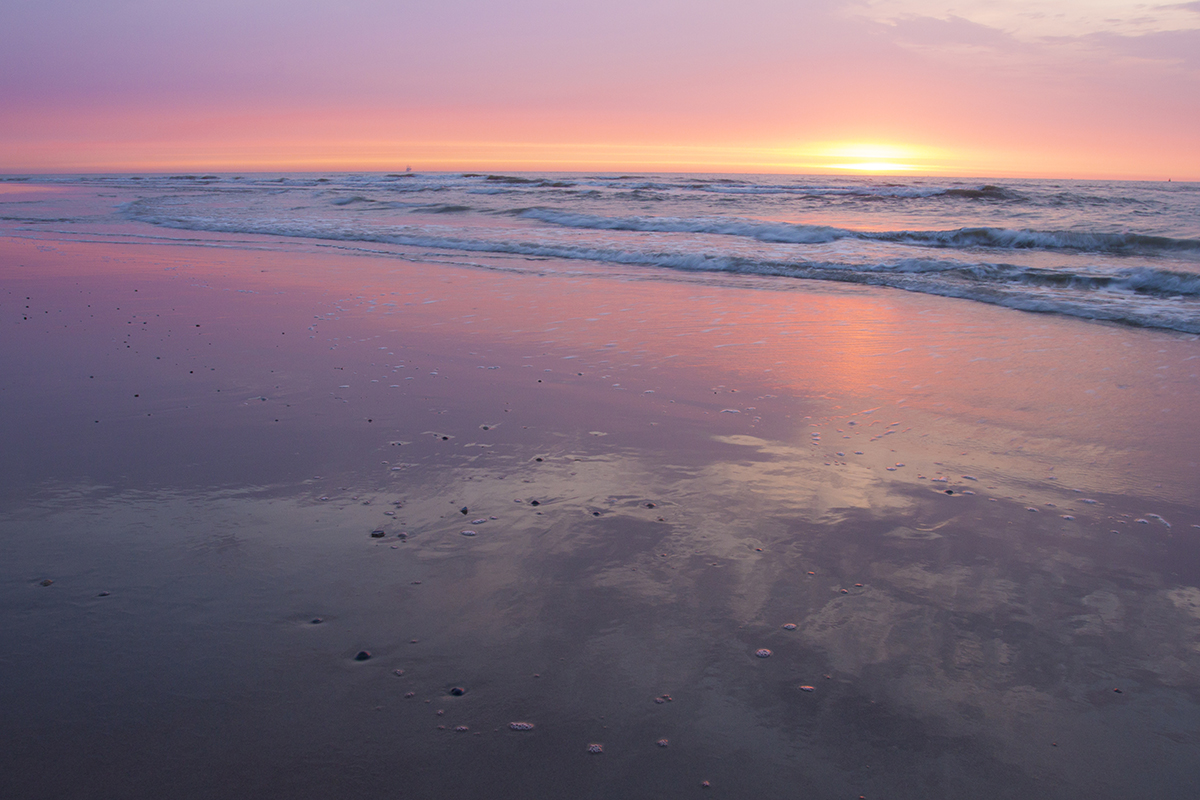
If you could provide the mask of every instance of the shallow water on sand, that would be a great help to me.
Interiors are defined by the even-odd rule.
[[[876,289],[735,279],[724,284],[508,274],[314,253],[8,242],[0,288],[0,392],[10,424],[0,429],[0,596],[7,611],[0,664],[5,794],[27,797],[210,796],[330,797],[363,790],[412,796],[683,797],[706,791],[714,797],[1137,797],[1178,792],[1200,780],[1200,574],[1196,338],[1052,318]]]

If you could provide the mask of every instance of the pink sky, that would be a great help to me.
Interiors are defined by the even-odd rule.
[[[874,164],[915,174],[1200,179],[1200,2],[1161,4],[1117,0],[861,0],[616,0],[402,1],[212,0],[191,5],[161,0],[9,0],[0,7],[0,172],[308,169],[544,169],[811,172]]]

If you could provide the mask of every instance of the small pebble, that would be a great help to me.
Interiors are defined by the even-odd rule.
[[[476,536],[476,532],[473,530],[463,530],[459,532],[464,536],[472,537]]]
[[[322,618],[316,617],[318,618],[313,618],[309,623],[314,625],[323,623],[323,618]]]
[[[662,694],[662,700],[663,699],[668,702],[670,702],[674,699],[668,694],[664,694],[663,696]]]
[[[815,692],[815,687],[810,685],[802,685],[798,688],[802,691],[807,692]]]
[[[783,629],[788,630],[795,630],[798,626],[794,623],[787,623],[782,626]]]
[[[666,737],[661,739],[657,740],[656,745],[661,748],[665,748],[669,746],[669,741]]]
[[[98,594],[98,597],[106,597],[110,595],[110,591],[103,591]]]
[[[455,686],[449,690],[449,694],[453,696],[463,696],[466,692],[465,688]]]
[[[540,502],[538,500],[534,500],[532,501],[531,501],[530,505],[535,506],[539,506]]]
[[[416,696],[415,692],[410,691],[410,692],[405,693],[404,697],[407,699],[410,699]]]
[[[706,789],[711,787],[711,785],[710,781],[706,780],[705,780],[701,782],[701,787]]]
[[[401,669],[395,669],[394,671],[393,669],[393,674],[397,676],[402,676],[405,674],[405,670]]]
[[[467,515],[469,512],[469,508],[465,506],[460,509],[460,513],[464,514],[462,515]]]
[[[383,538],[387,533],[383,530],[378,529],[371,532],[370,535],[373,538]]]
[[[40,586],[47,587],[53,584],[55,582],[51,579],[45,579],[40,582]]]
[[[1075,517],[1072,515],[1061,515],[1061,518],[1065,520],[1075,520]]]
[[[509,723],[509,729],[516,731],[528,731],[534,729],[534,724],[529,722],[518,721]]]
[[[454,727],[454,732],[469,732],[469,727],[464,725]]]
[[[359,651],[354,658],[357,661],[363,661],[368,660],[372,657],[370,652],[363,650],[365,651]]]
[[[758,649],[755,653],[756,656],[760,658],[767,658],[771,656],[773,652],[769,649],[763,648],[762,649]]]
[[[602,744],[596,743],[590,743],[587,748],[587,752],[593,754],[601,754],[604,752]]]
[[[477,519],[471,520],[471,524],[478,525],[484,524],[488,521],[484,518]]]
[[[655,697],[653,701],[657,704],[664,704],[666,701],[661,697]]]
[[[438,716],[442,716],[446,713],[443,709],[439,709],[434,713]]]

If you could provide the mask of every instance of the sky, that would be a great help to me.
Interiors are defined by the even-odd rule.
[[[846,173],[1200,180],[1200,2],[1164,3],[1115,0],[244,0],[1,0],[0,5],[0,173],[297,170],[535,170]]]

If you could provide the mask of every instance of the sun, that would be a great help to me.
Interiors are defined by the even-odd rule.
[[[828,161],[824,165],[827,169],[885,173],[931,169],[930,158],[934,155],[930,149],[916,146],[878,143],[841,142],[827,145],[819,149],[819,156]]]
[[[915,165],[892,162],[880,161],[872,161],[870,162],[862,162],[838,164],[830,164],[828,168],[878,172],[905,171],[911,171],[917,168]]]

